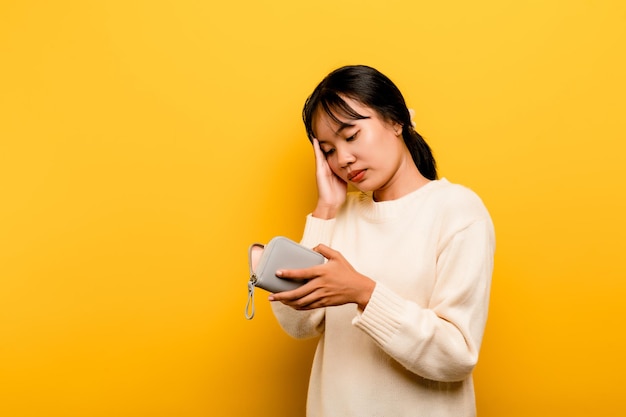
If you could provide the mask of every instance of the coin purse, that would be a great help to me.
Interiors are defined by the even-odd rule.
[[[278,236],[270,240],[267,245],[256,243],[250,245],[248,253],[250,276],[248,282],[248,300],[245,311],[245,317],[249,320],[254,317],[255,310],[254,303],[254,289],[258,287],[272,293],[276,293],[296,289],[308,281],[306,280],[286,279],[276,276],[276,271],[280,269],[300,269],[322,264],[326,261],[324,256],[294,241],[282,236]]]

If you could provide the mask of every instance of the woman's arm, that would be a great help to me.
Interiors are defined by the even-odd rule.
[[[423,308],[395,293],[381,284],[377,284],[366,310],[354,319],[353,324],[372,337],[384,351],[409,370],[425,378],[440,381],[461,381],[470,375],[477,361],[487,317],[495,241],[492,223],[487,219],[477,221],[455,234],[438,257],[436,284],[428,308]]]
[[[308,338],[317,336],[324,332],[325,309],[322,308],[308,311],[298,311],[277,301],[271,303],[274,314],[282,328],[291,336],[297,338]],[[325,220],[308,215],[306,220],[303,237],[300,243],[305,246],[311,248],[317,245],[321,242],[330,243],[335,225],[335,219]],[[270,297],[275,296],[271,293]]]

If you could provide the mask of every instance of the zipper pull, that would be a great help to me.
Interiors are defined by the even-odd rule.
[[[248,296],[245,311],[245,319],[250,320],[255,316],[254,293],[255,285],[257,281],[256,274],[252,273],[248,282]]]

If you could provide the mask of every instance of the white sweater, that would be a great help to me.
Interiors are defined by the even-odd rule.
[[[356,270],[376,281],[376,287],[364,312],[360,314],[355,304],[308,311],[296,311],[277,302],[272,304],[275,315],[286,332],[297,338],[320,337],[311,372],[307,405],[307,417],[377,417],[428,416],[464,417],[476,415],[474,392],[471,373],[477,361],[487,316],[495,241],[492,221],[480,198],[469,189],[443,180],[433,181],[407,195],[393,201],[375,202],[368,193],[351,193],[335,219],[324,220],[308,216],[302,243],[311,248],[322,242],[342,253]]]

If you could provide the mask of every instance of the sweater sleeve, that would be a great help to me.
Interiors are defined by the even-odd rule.
[[[313,310],[303,311],[295,310],[279,302],[272,302],[271,304],[274,314],[282,328],[290,335],[295,338],[310,338],[320,335],[324,330],[325,309],[321,308]],[[310,213],[307,217],[303,237],[300,243],[307,247],[312,248],[321,243],[329,245],[330,244],[335,223],[335,219],[326,220],[315,218]]]
[[[428,307],[424,308],[411,301],[405,299],[378,282],[365,311],[354,318],[353,324],[372,337],[381,348],[410,371],[428,379],[447,382],[462,380],[470,375],[477,361],[487,317],[495,240],[492,222],[488,219],[481,219],[457,232],[447,243],[438,257],[436,283]]]
[[[307,247],[312,248],[321,243],[323,244],[330,245],[335,225],[336,220],[335,218],[327,220],[314,217],[310,214],[306,217],[306,221],[302,239],[300,243]]]

